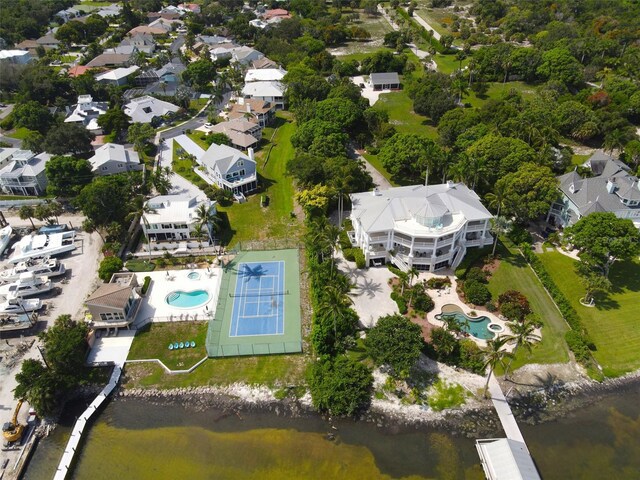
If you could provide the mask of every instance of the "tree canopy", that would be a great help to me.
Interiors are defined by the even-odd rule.
[[[444,158],[444,154],[441,148],[432,140],[426,137],[414,134],[397,133],[386,141],[380,152],[379,157],[384,167],[394,176],[400,178],[407,178],[413,181],[419,181],[428,168],[432,173],[440,165]]]
[[[45,169],[47,180],[47,192],[51,195],[55,196],[72,197],[78,195],[84,186],[91,182],[92,178],[92,168],[91,164],[88,160],[65,156],[57,156],[52,158],[45,164]]]
[[[93,149],[91,143],[96,137],[83,126],[85,125],[74,123],[59,123],[50,129],[46,134],[43,147],[46,152],[56,155],[64,155],[69,154],[76,155],[91,152]]]

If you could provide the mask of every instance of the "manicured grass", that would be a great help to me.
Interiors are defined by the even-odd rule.
[[[585,155],[573,154],[571,160],[572,166],[578,166],[583,164],[591,155]],[[574,168],[570,167],[572,171],[572,169]]]
[[[204,140],[200,137],[207,135],[203,132],[197,131],[192,131],[191,133],[187,133],[187,137],[188,137],[198,145],[206,151],[208,149],[210,145]]]
[[[618,262],[613,265],[609,277],[613,285],[613,289],[608,296],[596,295],[596,308],[589,308],[581,305],[578,300],[585,295],[585,290],[575,271],[575,260],[556,252],[547,252],[539,256],[551,276],[559,288],[575,308],[597,349],[592,355],[599,362],[607,376],[614,377],[640,368],[640,325],[638,312],[640,311],[640,261]]]
[[[173,171],[203,190],[209,186],[204,179],[195,173],[194,168],[197,166],[195,162],[187,158],[182,158],[177,152],[176,145],[174,141],[172,164]]]
[[[190,100],[189,106],[189,110],[193,112],[194,114],[196,113],[205,106],[209,99],[207,98],[197,98],[199,99],[194,99]]]
[[[500,243],[497,252],[502,257],[498,268],[490,278],[488,287],[492,294],[493,300],[497,300],[498,296],[508,290],[518,290],[528,298],[533,312],[538,315],[543,324],[542,331],[542,341],[533,346],[531,354],[521,347],[518,351],[516,357],[512,364],[511,368],[516,369],[526,364],[533,363],[564,363],[569,361],[568,351],[564,338],[564,334],[569,328],[551,299],[534,273],[514,246],[506,239],[506,244]]]
[[[428,2],[424,2],[420,7],[413,13],[426,21],[435,31],[441,35],[451,35],[452,33],[449,28],[442,27],[442,23],[450,27],[453,22],[453,17],[455,14],[438,9],[425,8]]]
[[[438,135],[436,127],[430,125],[427,117],[417,114],[413,110],[413,102],[404,90],[381,94],[373,108],[386,111],[389,115],[389,121],[396,129],[399,133],[413,133],[423,135],[432,139],[436,139]]]
[[[127,364],[125,371],[125,388],[143,388],[147,387],[164,389],[214,385],[226,385],[238,382],[267,385],[273,387],[277,386],[300,385],[305,383],[305,372],[310,357],[300,354],[294,355],[280,355],[245,357],[234,357],[209,359],[189,374],[167,374],[159,365],[150,363],[138,364]]]
[[[149,261],[145,259],[136,258],[131,260],[127,261],[125,265],[128,270],[132,272],[149,272],[154,270],[156,266],[155,263]]]
[[[490,82],[488,91],[484,97],[478,97],[470,88],[467,95],[462,98],[462,103],[469,103],[474,107],[480,107],[486,103],[490,99],[499,100],[512,90],[519,92],[525,99],[530,99],[534,97],[536,93],[536,90],[534,86],[518,81],[504,83],[500,82]]]
[[[181,370],[188,369],[207,355],[205,344],[208,322],[190,322],[156,323],[147,325],[136,334],[129,353],[128,359],[159,359],[169,368],[173,370]],[[168,350],[169,343],[195,341],[197,347],[174,350]]]
[[[438,71],[449,75],[453,73],[458,70],[460,66],[460,62],[455,58],[455,55],[447,54],[437,54],[432,58],[436,63],[438,67]],[[468,63],[469,59],[468,57],[463,60],[462,65],[463,69]]]
[[[256,155],[259,178],[260,192],[247,196],[247,202],[242,204],[235,203],[229,207],[220,207],[218,211],[227,216],[230,227],[223,241],[228,245],[233,247],[239,242],[280,238],[296,238],[301,231],[299,219],[292,218],[294,190],[292,179],[286,175],[286,162],[294,156],[295,152],[290,140],[296,128],[295,124],[279,116],[278,120],[279,126],[272,143],[264,146]],[[260,206],[260,198],[265,195],[269,196],[269,205],[265,207]]]
[[[14,132],[10,134],[7,134],[8,137],[17,138],[15,139],[23,140],[33,131],[29,129],[24,127],[19,127],[21,128],[16,128]]]
[[[377,170],[394,186],[400,186],[394,180],[391,175],[384,167],[378,156],[378,155],[369,154],[367,153],[362,156]]]

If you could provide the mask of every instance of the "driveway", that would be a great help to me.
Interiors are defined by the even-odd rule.
[[[178,143],[183,150],[192,155],[197,159],[198,159],[203,155],[205,151],[190,138],[186,135],[179,135],[172,140]]]
[[[171,194],[186,194],[194,196],[200,199],[206,198],[206,194],[202,190],[181,176],[175,173],[171,173],[170,180],[172,185]],[[171,138],[162,143],[158,148],[158,166],[171,168],[171,165],[173,157],[173,151],[175,140]]]

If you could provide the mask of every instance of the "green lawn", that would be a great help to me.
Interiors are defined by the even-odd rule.
[[[611,268],[610,279],[614,288],[610,295],[596,297],[596,308],[589,308],[581,305],[578,299],[584,296],[585,291],[579,278],[575,272],[575,261],[568,257],[557,252],[547,252],[539,256],[554,281],[576,310],[597,348],[593,355],[603,368],[605,375],[615,377],[640,368],[640,291],[640,261],[618,262]]]
[[[437,139],[438,136],[436,127],[430,125],[427,117],[417,114],[413,110],[413,102],[408,96],[406,91],[400,91],[381,94],[373,108],[380,110],[385,110],[389,115],[389,121],[396,129],[399,133],[413,133],[423,135],[432,139]]]
[[[571,162],[572,164],[570,168],[573,170],[573,166],[578,166],[583,164],[591,155],[583,155],[576,154],[572,155],[572,160]]]
[[[150,262],[146,259],[135,258],[126,262],[126,267],[129,271],[134,272],[149,272],[154,270],[156,266],[153,262]]]
[[[564,338],[564,334],[569,328],[558,310],[525,260],[507,239],[505,244],[500,243],[498,252],[501,256],[501,261],[498,268],[490,278],[488,286],[495,302],[501,293],[511,289],[519,291],[527,297],[534,313],[538,315],[543,322],[542,335],[542,341],[534,346],[530,354],[524,349],[520,349],[512,365],[514,369],[529,363],[564,363],[569,361],[568,351]]]
[[[447,54],[436,54],[433,59],[437,63],[438,71],[448,75],[452,74],[460,68],[460,62],[456,60],[455,55]],[[469,59],[468,57],[462,61],[462,65],[463,69],[468,63]]]
[[[228,217],[229,228],[223,240],[227,245],[233,246],[238,242],[279,238],[290,238],[297,237],[300,232],[300,223],[298,219],[292,218],[294,189],[292,179],[285,175],[287,161],[293,157],[295,152],[290,140],[296,128],[295,124],[279,116],[277,121],[279,126],[272,143],[268,143],[257,153],[256,158],[259,175],[260,192],[249,196],[246,203],[240,204],[235,203],[229,207],[219,207],[219,213]],[[260,198],[266,194],[269,198],[269,205],[265,207],[260,206]]]
[[[443,23],[449,27],[453,22],[453,17],[455,14],[438,9],[426,8],[427,2],[423,2],[421,5],[419,1],[420,7],[413,13],[425,20],[435,31],[441,35],[452,35],[450,29],[442,26]]]
[[[309,358],[301,353],[294,355],[268,355],[249,357],[234,357],[209,359],[189,374],[167,374],[159,365],[150,363],[136,364],[127,364],[125,370],[125,388],[143,388],[147,387],[164,389],[214,385],[226,385],[238,382],[267,385],[273,387],[277,386],[300,385],[305,383],[305,373]]]
[[[490,85],[486,95],[482,97],[478,97],[470,88],[468,95],[463,96],[462,103],[469,103],[474,107],[480,107],[490,99],[499,100],[506,94],[513,90],[518,92],[526,99],[532,99],[536,93],[535,87],[526,83],[518,81],[504,83],[500,82],[490,82]]]
[[[129,353],[128,359],[160,359],[169,369],[178,370],[188,369],[207,355],[205,344],[208,322],[173,322],[171,323],[156,323],[147,325],[136,334]],[[196,341],[196,348],[169,350],[168,346],[171,342]]]
[[[198,131],[192,131],[191,133],[187,133],[187,136],[199,146],[206,151],[209,147],[210,145],[204,140],[200,137],[206,136],[206,133]]]
[[[377,170],[394,186],[399,186],[399,184],[395,182],[391,175],[384,167],[378,156],[379,155],[368,154],[363,154],[363,157]]]
[[[19,127],[21,128],[16,128],[14,132],[6,135],[9,137],[15,138],[20,140],[24,140],[31,132],[32,134],[32,130],[29,129],[24,127]]]

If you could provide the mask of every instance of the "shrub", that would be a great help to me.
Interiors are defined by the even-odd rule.
[[[399,313],[403,315],[407,313],[408,310],[407,305],[404,299],[399,293],[395,291],[391,293],[391,299],[395,301],[398,307],[399,311]]]
[[[339,234],[339,242],[340,248],[344,251],[352,248],[352,245],[347,232],[346,230],[341,230]]]
[[[429,396],[428,401],[429,406],[435,411],[440,411],[449,408],[457,407],[463,405],[468,394],[460,384],[449,384],[444,380],[438,380],[433,386],[433,393]]]
[[[570,330],[565,333],[565,340],[568,346],[574,354],[577,361],[581,363],[588,363],[591,359],[590,351],[582,335],[577,332],[573,330]]]
[[[399,277],[401,277],[406,274],[391,264],[389,264],[391,263],[387,264],[387,267],[390,272]]]
[[[507,318],[511,320],[516,320],[523,321],[526,316],[531,313],[529,301],[525,295],[518,291],[512,290],[508,290],[499,296],[498,299],[501,313]]]
[[[507,236],[508,238],[516,244],[527,243],[531,243],[532,238],[530,234],[524,227],[519,225],[514,225],[511,229]]]
[[[491,300],[491,294],[488,289],[484,284],[477,281],[465,281],[463,286],[463,290],[466,300],[470,303],[477,305],[481,305],[485,304]]]
[[[364,253],[359,248],[355,248],[357,249],[354,249],[354,255],[357,269],[362,269],[366,267],[366,262]]]
[[[346,261],[351,261],[351,262],[355,261],[355,251],[359,249],[353,248],[346,248],[348,249],[343,249],[343,255]]]
[[[99,278],[105,282],[108,282],[111,278],[113,274],[119,272],[123,267],[123,263],[120,258],[111,256],[104,258],[100,264],[99,268],[98,273]]]
[[[486,310],[490,312],[494,312],[498,309],[497,308],[495,304],[491,302],[487,302],[485,306]]]
[[[467,370],[477,374],[484,374],[484,360],[483,353],[479,346],[472,340],[468,339],[463,339],[459,341],[460,353],[459,366]]]
[[[143,295],[145,295],[150,285],[151,281],[151,277],[149,276],[145,276],[144,279],[143,285],[141,289],[142,296]]]
[[[420,312],[425,313],[430,312],[434,307],[434,303],[431,297],[427,293],[424,289],[423,284],[417,284],[412,287],[408,293],[405,289],[405,300],[410,296],[412,301],[411,303],[414,309]]]
[[[476,282],[485,283],[487,280],[489,274],[481,268],[477,267],[473,267],[469,269],[464,278],[465,283],[469,281]]]
[[[442,289],[446,287],[451,285],[451,280],[447,277],[433,277],[426,281],[426,283],[427,287],[431,289]]]

